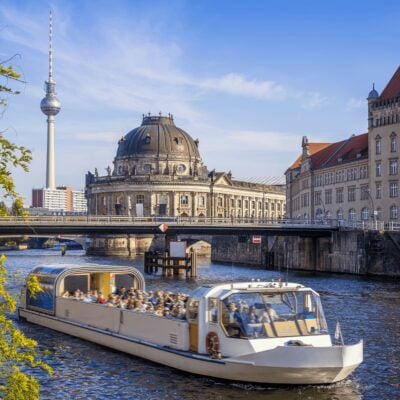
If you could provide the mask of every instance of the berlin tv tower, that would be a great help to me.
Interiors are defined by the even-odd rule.
[[[50,10],[49,33],[49,78],[45,83],[46,91],[46,95],[40,103],[41,111],[48,116],[47,121],[47,154],[46,177],[46,188],[55,189],[55,167],[54,144],[54,131],[55,115],[57,115],[61,108],[61,104],[56,96],[55,87],[55,82],[53,81],[52,48],[52,14]]]

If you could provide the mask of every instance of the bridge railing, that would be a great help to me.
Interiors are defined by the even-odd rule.
[[[9,225],[99,225],[124,225],[128,226],[137,225],[158,225],[164,223],[168,225],[205,225],[228,226],[263,226],[288,228],[293,227],[297,228],[300,226],[307,228],[330,229],[334,228],[347,229],[374,230],[381,231],[387,230],[392,231],[400,231],[400,223],[392,221],[388,222],[374,220],[354,221],[330,219],[317,219],[313,220],[305,219],[267,218],[233,217],[166,217],[155,216],[151,217],[109,216],[30,216],[22,217],[9,216],[5,217],[0,217],[0,226]]]

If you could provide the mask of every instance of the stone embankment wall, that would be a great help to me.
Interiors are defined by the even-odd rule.
[[[343,231],[332,233],[332,237],[324,238],[292,237],[262,237],[262,244],[252,244],[252,236],[214,236],[212,243],[212,261],[217,262],[260,265],[266,267],[276,267],[301,270],[368,275],[376,275],[400,277],[400,233],[388,232],[383,233],[370,231]]]

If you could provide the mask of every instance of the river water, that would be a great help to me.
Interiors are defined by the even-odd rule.
[[[340,321],[345,343],[356,343],[360,338],[364,339],[364,362],[350,378],[337,384],[325,386],[282,387],[229,383],[187,374],[87,342],[25,322],[17,322],[21,330],[39,342],[41,348],[51,350],[46,360],[54,369],[54,377],[50,378],[40,371],[34,372],[41,384],[41,399],[180,399],[295,400],[377,400],[382,399],[389,400],[400,399],[400,281],[396,280],[333,274],[320,274],[283,271],[282,275],[290,281],[300,283],[311,287],[320,293],[325,313],[331,333],[335,328],[336,320]],[[268,280],[279,277],[279,271],[272,271],[250,266],[236,266],[210,263],[209,259],[200,259],[197,279],[187,281],[183,277],[163,278],[159,275],[146,277],[147,288],[153,289],[160,288],[188,292],[202,283],[245,281],[253,279]],[[41,264],[62,263],[92,263],[128,265],[133,264],[143,272],[143,259],[139,257],[133,260],[92,257],[86,257],[82,251],[70,251],[62,258],[58,252],[48,250],[28,250],[7,253],[7,266],[10,273],[20,268],[23,277],[34,267]],[[11,281],[10,290],[15,293],[20,289],[21,282]]]

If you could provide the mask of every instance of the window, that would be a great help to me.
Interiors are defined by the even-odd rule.
[[[382,212],[380,207],[378,207],[376,211],[376,218],[377,220],[381,220],[382,216]]]
[[[219,310],[218,303],[218,299],[214,298],[209,298],[208,301],[209,302],[208,307],[208,321],[210,322],[217,323],[218,321],[218,308]]]
[[[395,220],[399,219],[398,218],[398,207],[396,205],[392,205],[390,208],[390,219]]]
[[[144,195],[137,195],[136,198],[136,203],[139,204],[143,204],[144,202]]]
[[[376,182],[376,199],[381,199],[382,195],[382,186],[381,182]]]
[[[361,219],[364,220],[364,221],[369,219],[369,209],[367,207],[363,207],[365,208],[362,208],[361,213]]]
[[[398,171],[398,160],[396,159],[390,159],[389,162],[389,174],[392,175],[397,175]]]
[[[254,201],[252,201],[251,204],[252,209],[255,209],[256,206],[256,202]]]
[[[151,138],[149,134],[147,134],[145,138],[145,144],[150,144],[151,140]]]
[[[368,185],[363,185],[360,187],[361,191],[360,200],[368,200],[369,196],[369,192]]]
[[[393,198],[398,196],[398,182],[390,182],[389,187],[389,196]]]
[[[390,138],[390,150],[392,153],[397,151],[397,135],[393,132]]]
[[[235,201],[232,197],[230,200],[230,203],[231,207],[235,207]]]
[[[332,204],[332,190],[330,189],[326,190],[325,191],[325,204]]]
[[[344,199],[343,192],[343,188],[337,188],[336,191],[336,203],[343,203]]]
[[[277,211],[281,211],[281,204],[279,203],[277,203]]]
[[[182,173],[186,170],[186,166],[183,164],[178,164],[176,168],[176,170],[178,173]]]
[[[355,208],[354,210],[353,208],[349,210],[349,221],[356,221],[356,213]]]
[[[321,205],[321,192],[319,191],[314,193],[314,204],[317,205]]]
[[[382,154],[381,153],[381,139],[378,135],[377,138],[375,140],[375,151],[376,155]]]
[[[203,207],[205,204],[205,200],[204,195],[203,197],[202,195],[198,197],[198,203],[199,207]]]
[[[249,201],[247,200],[245,200],[244,205],[245,203],[245,208],[248,208],[249,206]]]
[[[151,164],[145,164],[143,168],[145,173],[150,173],[152,168]]]
[[[237,205],[240,209],[242,206],[242,201],[243,200],[239,199],[237,201]]]
[[[381,175],[381,161],[376,161],[375,172],[376,170],[376,177],[380,177]]]
[[[348,201],[356,201],[356,187],[354,186],[348,188]]]
[[[343,210],[341,209],[340,208],[337,212],[337,219],[339,220],[343,220]]]
[[[185,206],[186,205],[190,204],[189,203],[189,199],[188,195],[181,195],[180,198],[180,204]]]
[[[275,208],[275,203],[271,203],[271,210],[273,210],[274,212]]]
[[[218,207],[222,207],[223,205],[223,199],[222,197],[218,197],[217,201],[217,205]]]

